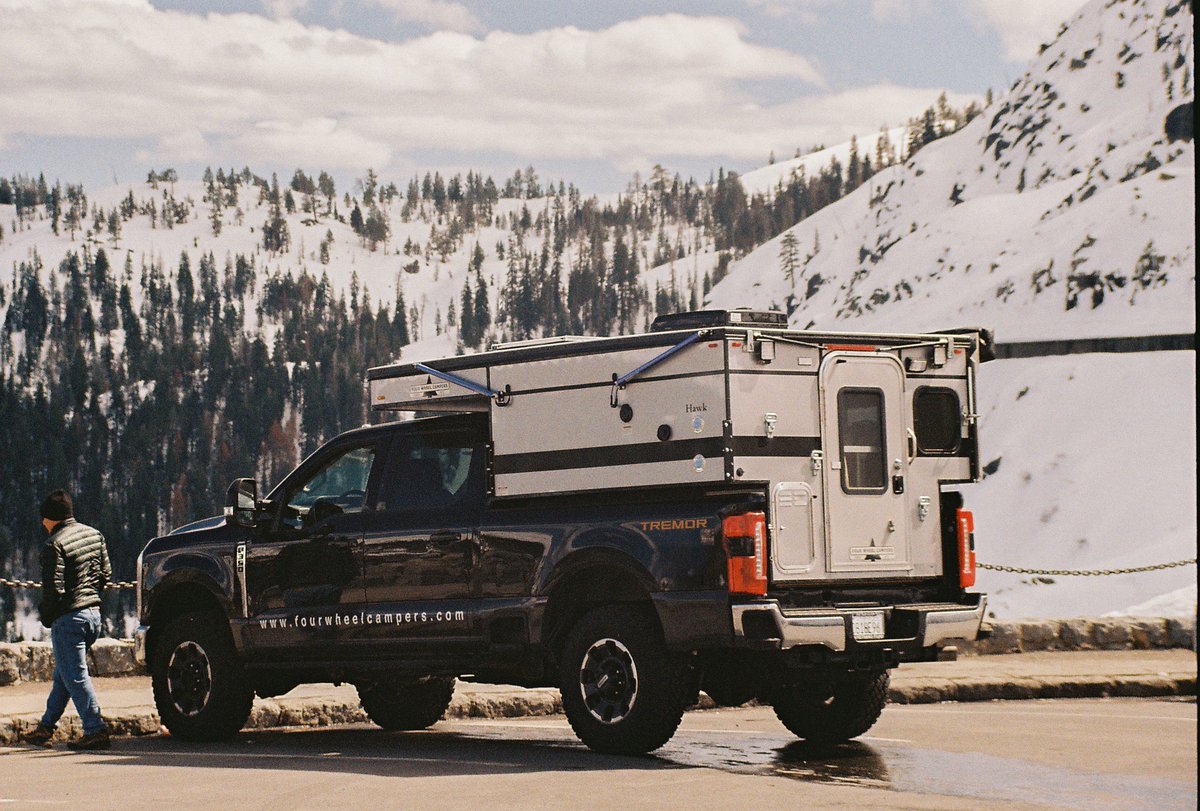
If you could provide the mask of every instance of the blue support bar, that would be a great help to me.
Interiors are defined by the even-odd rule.
[[[453,374],[440,371],[421,363],[417,362],[412,365],[422,372],[462,387],[474,392],[496,400],[498,404],[502,405],[506,403],[508,396],[506,392],[494,390]]]
[[[682,341],[628,373],[614,380],[609,401],[613,407],[617,407],[617,391],[626,387],[627,383],[681,351],[692,344],[700,340],[708,334],[708,330],[701,330],[691,335]]]

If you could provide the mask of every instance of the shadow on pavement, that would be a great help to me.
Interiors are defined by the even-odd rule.
[[[334,729],[244,732],[229,741],[217,743],[191,743],[165,736],[116,739],[111,750],[93,753],[97,763],[115,766],[155,766],[209,769],[287,769],[385,776],[454,776],[624,769],[655,770],[684,768],[651,755],[639,757],[606,755],[593,752],[571,739],[520,739],[481,737],[437,728],[419,732],[396,732],[354,727]]]

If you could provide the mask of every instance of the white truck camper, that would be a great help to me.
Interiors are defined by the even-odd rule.
[[[854,334],[789,329],[783,313],[725,309],[660,316],[647,334],[606,338],[562,337],[494,345],[486,352],[421,363],[404,363],[368,370],[371,411],[486,412],[490,419],[489,495],[499,500],[609,491],[616,500],[622,491],[697,485],[760,485],[767,495],[768,580],[776,587],[816,585],[822,582],[888,581],[953,576],[944,566],[960,566],[963,587],[974,584],[970,513],[945,509],[944,489],[980,479],[976,398],[976,366],[991,357],[991,335],[982,329],[958,329],[928,334]],[[957,542],[944,531],[947,520],[957,522]],[[983,601],[972,613],[977,624]]]

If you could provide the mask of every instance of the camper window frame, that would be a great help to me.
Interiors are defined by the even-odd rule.
[[[962,403],[957,391],[949,386],[924,385],[916,388],[913,394],[912,409],[913,429],[918,455],[932,457],[950,457],[959,455],[963,447],[962,426]],[[922,395],[932,393],[940,396],[944,393],[951,395],[954,401],[954,412],[958,418],[956,422],[954,433],[955,441],[953,446],[949,448],[940,447],[934,448],[927,447],[922,444],[922,435],[918,427],[919,403]]]

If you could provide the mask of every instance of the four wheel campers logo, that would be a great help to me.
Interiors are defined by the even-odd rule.
[[[450,383],[443,381],[434,382],[431,376],[427,376],[426,382],[422,384],[413,385],[409,387],[410,396],[429,398],[448,393],[450,390]]]
[[[359,626],[406,626],[424,624],[455,623],[466,622],[467,612],[460,610],[422,610],[403,612],[339,612],[324,614],[296,614],[284,617],[257,619],[258,627],[263,630],[316,629]]]

